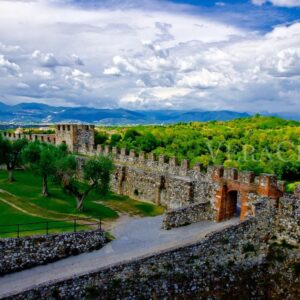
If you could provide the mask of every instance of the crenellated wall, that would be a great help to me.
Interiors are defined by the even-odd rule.
[[[100,155],[110,156],[114,160],[115,166],[115,171],[112,177],[112,190],[117,193],[130,196],[135,199],[149,201],[164,206],[169,209],[174,209],[197,203],[210,203],[216,221],[226,220],[238,214],[242,220],[249,214],[249,202],[251,202],[251,194],[269,197],[277,201],[284,194],[284,183],[277,180],[275,175],[263,174],[256,177],[253,172],[238,172],[237,169],[229,168],[225,169],[221,166],[210,166],[205,173],[200,163],[190,167],[189,160],[183,159],[179,165],[175,157],[167,158],[163,155],[158,157],[153,153],[140,152],[138,155],[134,150],[118,149],[114,147],[99,145],[95,148],[94,143],[94,125],[61,124],[56,126],[56,135],[37,135],[25,136],[8,133],[3,133],[7,138],[16,139],[24,137],[34,140],[39,140],[56,144],[66,143],[72,152],[91,156]]]
[[[6,138],[10,140],[13,140],[26,139],[30,141],[35,141],[37,140],[43,142],[54,144],[56,144],[56,135],[54,134],[23,134],[19,133],[19,134],[8,132],[3,132],[2,134],[4,138]]]
[[[55,134],[29,134],[6,132],[2,132],[2,135],[6,138],[10,140],[26,139],[32,141],[39,141],[52,144],[57,145],[64,143],[68,146],[68,149],[72,152],[78,153],[82,153],[93,152],[94,148],[94,125],[68,124],[60,124],[55,126]]]
[[[126,195],[136,199],[150,201],[164,206],[169,209],[174,209],[197,203],[210,203],[214,216],[217,221],[228,219],[238,214],[242,220],[249,214],[249,204],[251,201],[251,194],[269,197],[276,201],[284,194],[284,182],[278,181],[275,175],[263,174],[259,176],[255,176],[253,172],[243,171],[238,172],[238,170],[233,168],[225,168],[222,166],[209,166],[206,174],[200,164],[196,164],[191,168],[188,160],[182,160],[179,165],[175,157],[167,159],[164,155],[156,157],[154,153],[146,154],[144,151],[137,154],[134,150],[128,151],[124,149],[111,148],[108,146],[97,145],[97,149],[85,153],[91,155],[102,155],[109,156],[114,160],[116,167],[112,180],[112,187],[115,192]]]

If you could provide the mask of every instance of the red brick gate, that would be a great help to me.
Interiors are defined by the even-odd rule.
[[[215,206],[216,212],[216,221],[221,221],[232,218],[238,211],[241,221],[248,215],[248,206],[250,199],[248,195],[252,193],[261,196],[266,196],[278,201],[281,196],[282,198],[284,191],[284,183],[281,181],[277,181],[276,175],[265,174],[255,177],[254,172],[238,172],[238,169],[230,168],[225,169],[221,166],[216,166],[209,169],[209,173],[216,186]],[[240,202],[240,212],[238,209]]]

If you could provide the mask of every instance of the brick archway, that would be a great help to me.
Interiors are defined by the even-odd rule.
[[[255,177],[253,172],[239,172],[235,169],[231,168],[225,169],[221,166],[216,166],[209,169],[209,174],[215,184],[216,192],[214,201],[214,205],[216,212],[216,221],[222,221],[232,217],[236,212],[239,205],[240,207],[240,219],[243,220],[248,214],[250,197],[248,195],[254,194],[269,197],[276,201],[283,196],[284,190],[284,183],[280,181],[278,182],[275,175],[265,174]],[[237,204],[240,200],[240,205]]]

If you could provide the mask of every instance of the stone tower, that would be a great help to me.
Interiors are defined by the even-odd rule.
[[[94,125],[90,125],[68,124],[57,124],[56,127],[56,145],[61,145],[59,144],[65,143],[68,147],[71,152],[80,153],[85,153],[94,150],[94,132],[95,128]]]

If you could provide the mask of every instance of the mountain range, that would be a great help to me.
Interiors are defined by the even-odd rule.
[[[243,112],[238,112],[225,110],[215,111],[205,111],[195,110],[191,111],[167,110],[134,111],[120,108],[116,109],[102,109],[86,107],[58,107],[37,103],[22,103],[15,105],[8,105],[0,102],[0,123],[23,124],[43,124],[81,122],[108,125],[143,124],[164,124],[182,122],[219,120],[223,121],[250,116],[250,114]],[[292,119],[299,119],[296,117],[289,117]]]

